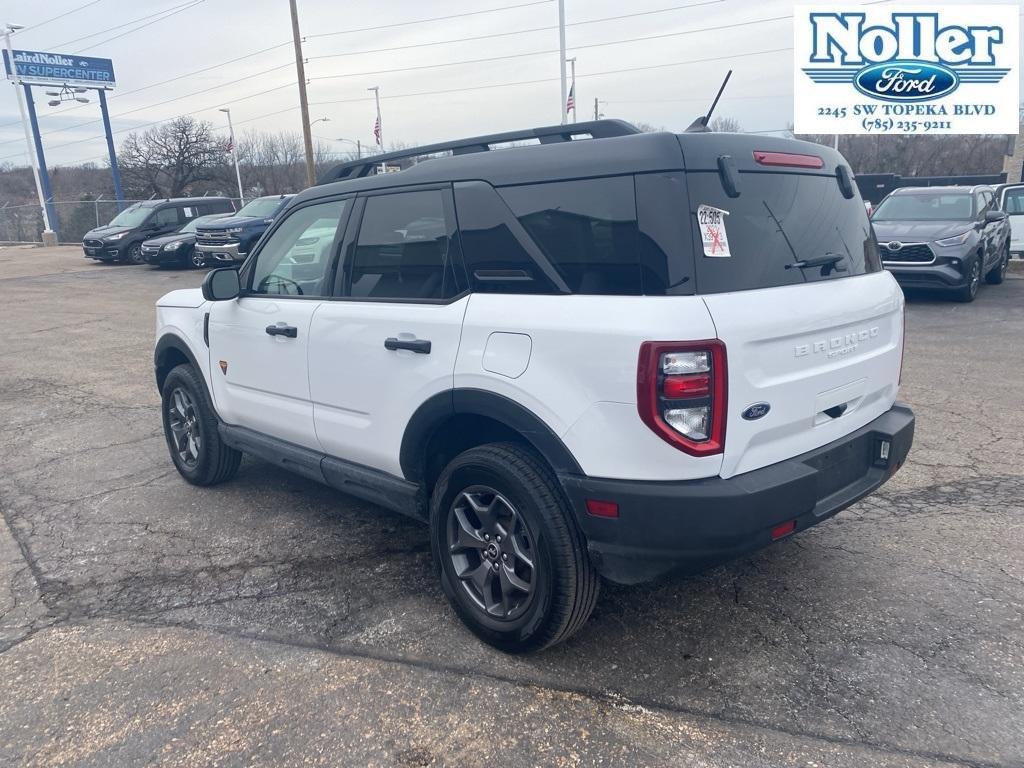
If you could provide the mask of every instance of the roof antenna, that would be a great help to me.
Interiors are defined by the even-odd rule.
[[[729,69],[707,113],[693,121],[685,132],[709,132],[708,124],[721,96],[724,91],[733,71]]]

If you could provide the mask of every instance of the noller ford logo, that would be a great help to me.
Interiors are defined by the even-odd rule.
[[[794,11],[795,54],[794,124],[797,133],[1017,133],[1020,55],[1018,7],[1011,5],[973,5],[876,7],[798,6]]]

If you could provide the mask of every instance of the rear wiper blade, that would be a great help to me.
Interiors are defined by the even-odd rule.
[[[834,265],[846,259],[844,255],[829,253],[821,256],[803,260],[799,260],[785,265],[785,269],[800,268],[800,269]],[[837,266],[837,272],[841,270]]]

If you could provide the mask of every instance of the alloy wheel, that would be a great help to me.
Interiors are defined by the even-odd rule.
[[[194,268],[202,268],[204,265],[204,258],[201,253],[193,252],[191,258],[191,262]]]
[[[130,246],[128,254],[130,261],[136,264],[141,264],[143,261],[140,244],[137,243]]]
[[[197,410],[190,394],[183,387],[177,387],[171,393],[168,403],[168,420],[175,452],[183,465],[188,468],[193,468],[198,464],[202,441]]]
[[[514,620],[524,613],[533,599],[537,580],[535,542],[521,515],[509,500],[494,489],[486,486],[471,486],[457,495],[448,512],[447,529],[448,554],[462,588],[477,607],[493,619]]]
[[[1004,252],[1000,267],[1000,272],[1001,278],[1005,278],[1008,268],[1010,256],[1009,247]]]
[[[976,294],[980,285],[981,277],[981,273],[980,258],[973,261],[970,274],[970,293],[972,296]]]

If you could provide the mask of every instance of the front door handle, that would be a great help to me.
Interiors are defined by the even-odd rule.
[[[429,354],[431,351],[431,341],[415,339],[413,340],[403,340],[393,337],[385,339],[384,345],[387,350],[395,351],[401,349],[409,350],[421,354]]]
[[[268,335],[275,336],[284,336],[288,338],[297,338],[297,328],[293,326],[283,325],[270,325],[266,327],[265,331]]]

